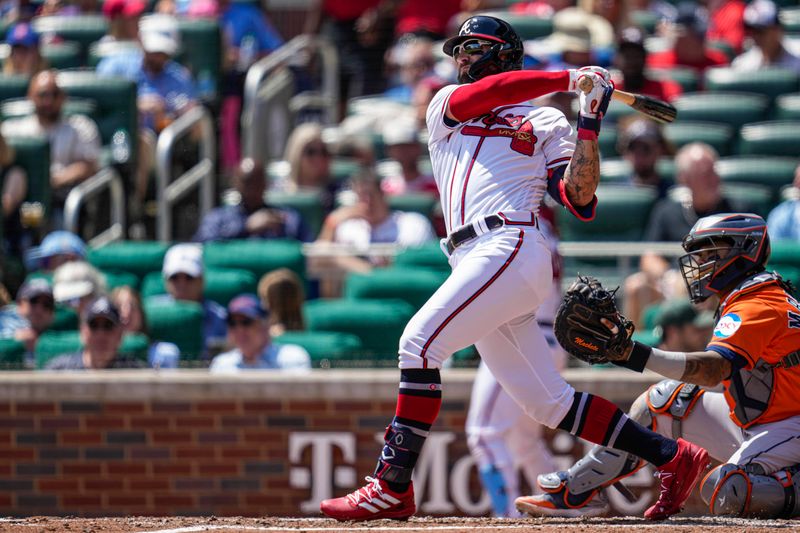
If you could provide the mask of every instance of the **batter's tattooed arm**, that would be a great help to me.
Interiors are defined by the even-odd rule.
[[[732,371],[731,363],[716,352],[710,350],[702,352],[692,352],[686,354],[685,368],[681,381],[709,387],[718,385],[724,379],[728,378]]]
[[[573,155],[568,165],[563,179],[567,196],[573,206],[584,206],[590,203],[598,186],[600,173],[598,141],[594,140],[577,139]]]

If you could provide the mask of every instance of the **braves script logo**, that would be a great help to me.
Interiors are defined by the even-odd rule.
[[[578,345],[582,347],[590,350],[596,352],[599,350],[598,346],[589,342],[586,341],[580,337],[575,337],[574,342]]]
[[[507,137],[511,139],[510,148],[515,151],[524,155],[532,156],[538,139],[533,132],[533,127],[530,121],[524,121],[525,117],[521,115],[513,115],[509,113],[503,116],[499,114],[502,110],[498,110],[483,116],[480,120],[487,127],[468,125],[461,128],[461,133],[465,135],[484,137]],[[490,126],[500,126],[493,128]]]

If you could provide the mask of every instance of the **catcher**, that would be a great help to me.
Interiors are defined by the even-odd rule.
[[[686,254],[680,258],[681,270],[693,304],[717,295],[720,300],[713,336],[705,351],[689,353],[662,351],[630,340],[630,324],[617,313],[612,300],[595,280],[580,280],[569,290],[556,319],[556,335],[567,351],[591,363],[606,361],[640,372],[647,368],[669,378],[653,386],[634,402],[629,416],[665,436],[685,439],[706,448],[711,456],[723,463],[705,476],[700,485],[701,496],[713,514],[743,517],[787,518],[800,516],[800,402],[800,303],[792,296],[792,287],[775,274],[764,271],[771,248],[764,219],[754,214],[720,214],[699,219],[683,242]],[[643,462],[635,455],[597,446],[568,470],[539,476],[538,483],[547,494],[516,499],[518,510],[539,516],[598,516],[609,510],[602,489],[640,469]],[[700,387],[713,387],[722,383],[724,392],[714,392]]]

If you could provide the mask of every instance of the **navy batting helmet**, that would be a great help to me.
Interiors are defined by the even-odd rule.
[[[762,217],[754,214],[733,213],[708,216],[698,220],[683,241],[682,245],[687,254],[680,258],[681,271],[691,299],[694,303],[702,302],[713,294],[723,293],[732,289],[750,275],[764,270],[770,253],[770,244],[766,223]]]
[[[471,66],[468,73],[469,81],[476,81],[488,75],[514,70],[521,70],[523,62],[523,45],[521,39],[509,23],[495,17],[481,15],[468,18],[462,25],[457,36],[448,39],[443,46],[443,51],[450,56],[455,56],[457,48],[465,43],[475,45],[475,53],[482,52],[482,57]],[[481,42],[491,45],[488,49]],[[470,41],[478,41],[477,45]]]

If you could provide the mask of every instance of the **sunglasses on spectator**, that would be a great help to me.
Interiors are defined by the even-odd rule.
[[[30,298],[29,303],[32,305],[38,305],[43,307],[48,310],[54,310],[55,305],[53,300],[49,298],[41,296]]]
[[[117,326],[113,322],[106,320],[93,320],[88,323],[88,326],[91,331],[96,331],[100,330],[108,332],[113,331]]]
[[[251,326],[255,322],[252,318],[240,317],[238,318],[228,318],[227,323],[228,327],[232,329],[239,327],[244,327],[246,328]]]
[[[39,98],[56,98],[60,96],[62,91],[58,90],[46,90],[42,91],[39,91],[34,94]]]
[[[175,274],[174,274],[168,278],[171,281],[176,281],[180,279],[182,279],[188,281],[193,281],[199,278],[196,278],[187,274],[183,273],[177,273]]]
[[[303,151],[303,155],[308,157],[319,156],[328,157],[329,153],[326,147],[316,147],[310,146],[312,147],[306,147]]]
[[[482,54],[490,49],[493,43],[489,41],[477,39],[471,39],[453,47],[453,57],[457,57],[462,53],[469,55]]]

